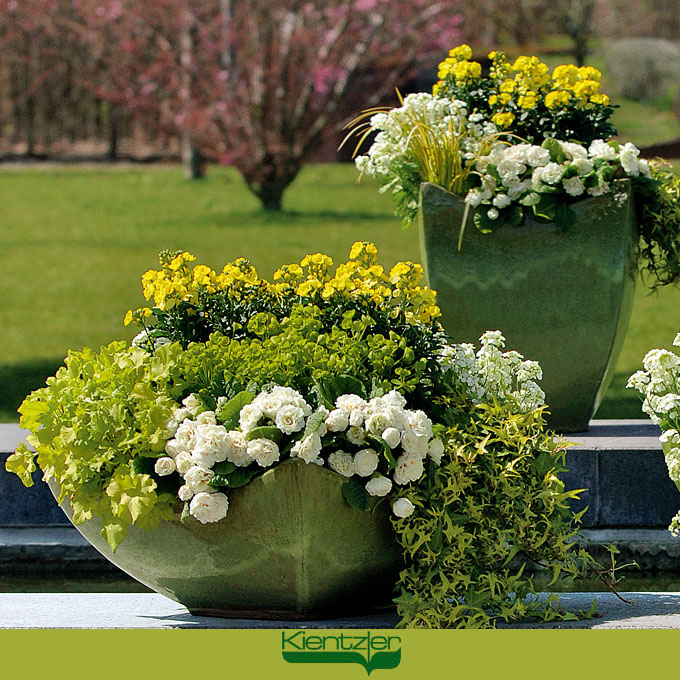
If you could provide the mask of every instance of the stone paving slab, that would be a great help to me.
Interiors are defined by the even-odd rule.
[[[0,629],[170,629],[183,628],[206,629],[278,629],[282,628],[347,629],[382,629],[394,627],[397,619],[394,613],[352,618],[315,621],[286,621],[231,619],[192,616],[185,607],[157,594],[51,593],[0,593]],[[680,592],[662,592],[658,593],[621,593],[630,603],[623,602],[612,593],[564,593],[560,595],[561,606],[570,611],[586,611],[596,596],[598,615],[594,618],[572,622],[532,623],[498,626],[503,628],[566,629],[680,629]]]

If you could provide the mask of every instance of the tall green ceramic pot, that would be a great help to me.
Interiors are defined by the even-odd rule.
[[[344,501],[341,488],[345,478],[327,469],[290,458],[243,487],[229,492],[229,509],[226,517],[217,523],[202,524],[191,517],[182,522],[178,513],[172,521],[162,521],[157,529],[145,531],[132,527],[114,554],[100,534],[101,521],[95,518],[75,527],[95,548],[118,567],[155,591],[186,606],[192,614],[229,617],[294,619],[318,618],[369,612],[390,606],[397,577],[402,564],[400,551],[391,525],[389,504],[383,503],[372,512],[362,512],[352,508]],[[72,512],[66,500],[61,507],[71,520]],[[49,485],[56,497],[60,489],[53,480]]]
[[[476,342],[483,331],[500,329],[506,337],[508,349],[515,349],[543,366],[542,386],[549,408],[548,425],[559,432],[584,432],[607,387],[627,329],[632,306],[637,269],[637,235],[629,180],[620,180],[610,194],[573,203],[577,222],[564,234],[553,224],[542,224],[528,218],[520,227],[503,226],[491,234],[480,233],[468,219],[460,252],[457,247],[464,210],[464,201],[432,183],[421,184],[419,215],[422,258],[429,285],[437,291],[443,326],[456,342]]]

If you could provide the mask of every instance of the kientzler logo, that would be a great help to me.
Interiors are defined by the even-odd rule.
[[[392,669],[397,667],[401,660],[401,638],[394,635],[383,635],[371,633],[371,631],[334,634],[320,634],[316,632],[302,630],[294,632],[282,632],[282,656],[288,663],[357,663],[364,667],[368,675],[375,669]]]

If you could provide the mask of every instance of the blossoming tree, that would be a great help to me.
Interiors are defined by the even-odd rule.
[[[92,48],[98,66],[87,77],[99,95],[122,104],[137,114],[152,111],[160,127],[174,131],[205,154],[236,167],[265,209],[280,209],[283,194],[326,132],[337,127],[342,119],[341,101],[357,89],[371,94],[362,103],[372,105],[457,36],[459,0],[318,0],[311,2],[284,0],[273,4],[265,0],[160,0],[150,3],[137,0],[79,0],[73,3],[80,19],[69,28]]]

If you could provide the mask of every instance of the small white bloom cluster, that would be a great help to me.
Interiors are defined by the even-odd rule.
[[[472,207],[484,205],[489,219],[498,219],[500,210],[515,203],[525,206],[537,205],[544,190],[554,188],[557,194],[566,194],[573,197],[584,195],[599,196],[611,192],[609,177],[619,165],[627,176],[651,176],[648,161],[639,158],[639,151],[634,145],[627,143],[617,148],[602,140],[594,140],[588,148],[576,143],[554,140],[566,158],[562,163],[552,162],[549,149],[525,143],[512,145],[501,142],[494,144],[489,154],[478,159],[474,166],[480,174],[482,186],[471,189],[464,200]]]
[[[257,428],[273,426],[283,436],[291,437],[290,455],[306,462],[328,467],[346,477],[356,476],[366,480],[365,487],[371,496],[387,496],[392,490],[394,484],[405,485],[420,478],[424,472],[424,461],[428,456],[439,465],[444,452],[444,443],[433,435],[432,423],[424,412],[405,409],[406,401],[396,389],[381,397],[365,400],[353,393],[339,396],[332,411],[322,407],[314,411],[301,394],[289,387],[276,386],[262,392],[239,411],[239,429],[228,429],[217,421],[221,402],[216,411],[206,410],[197,395],[191,394],[176,411],[167,429],[166,455],[156,460],[155,471],[160,477],[178,472],[185,482],[178,490],[179,499],[189,503],[189,513],[203,523],[218,521],[227,515],[228,497],[210,485],[215,476],[214,466],[225,461],[239,468],[255,464],[264,468],[270,467],[280,460],[281,450],[274,439],[259,435]],[[380,456],[378,450],[390,450],[395,463],[390,477],[379,472]],[[406,498],[400,498],[393,503],[396,516],[407,517],[415,508]],[[312,416],[315,422],[312,431],[305,434]],[[345,450],[337,441],[344,442]]]
[[[644,397],[642,408],[652,421],[660,426],[662,433],[659,439],[662,444],[670,478],[680,487],[680,357],[674,352],[662,349],[653,349],[646,354],[643,360],[643,369],[631,375],[627,383],[628,388],[636,389]],[[675,535],[680,535],[680,512],[673,518],[670,529]],[[680,332],[675,338],[673,344],[680,347]]]
[[[500,331],[488,331],[480,337],[481,348],[476,352],[472,344],[459,344],[446,347],[442,359],[443,366],[454,378],[455,383],[469,395],[475,403],[486,402],[496,400],[502,403],[513,402],[519,411],[525,413],[536,409],[543,405],[545,396],[536,381],[542,379],[542,370],[537,362],[525,360],[521,354],[514,350],[502,352],[506,341]]]
[[[409,150],[410,142],[416,129],[416,120],[447,149],[453,145],[445,140],[454,140],[461,149],[464,159],[470,161],[478,156],[482,141],[497,133],[497,127],[478,114],[468,115],[466,104],[461,101],[435,97],[427,93],[413,93],[405,98],[402,106],[383,113],[374,114],[369,121],[371,129],[378,132],[367,154],[357,157],[355,161],[358,170],[372,177],[392,179],[388,187],[394,189],[402,180],[404,165],[413,163],[413,154]]]

